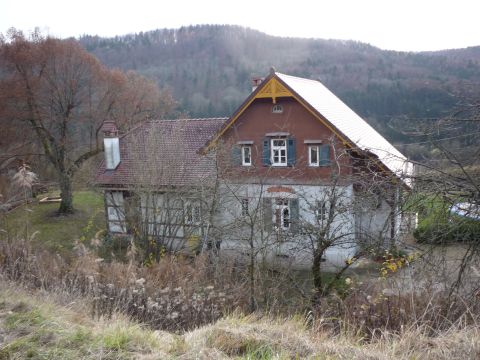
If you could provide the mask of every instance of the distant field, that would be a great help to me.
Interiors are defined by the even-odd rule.
[[[103,200],[101,193],[90,191],[78,191],[74,193],[74,205],[76,213],[67,217],[57,217],[55,213],[58,208],[58,203],[44,204],[31,204],[17,208],[8,214],[4,219],[0,219],[0,227],[4,230],[0,236],[3,238],[31,237],[33,242],[41,245],[52,251],[63,253],[70,252],[73,248],[75,241],[89,241],[99,231],[105,229],[105,218]]]

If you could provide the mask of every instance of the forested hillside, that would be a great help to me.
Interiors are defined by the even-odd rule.
[[[382,50],[364,43],[348,41],[273,37],[257,31],[235,26],[206,25],[174,29],[162,29],[144,33],[106,38],[85,36],[80,39],[81,43],[108,65],[125,69],[133,69],[158,81],[159,85],[170,87],[184,110],[192,116],[228,116],[249,93],[251,76],[265,76],[273,64],[279,72],[320,80],[355,110],[380,129],[386,136],[395,141],[406,141],[390,124],[400,118],[420,119],[438,117],[451,112],[462,99],[475,97],[480,88],[480,47],[434,52],[411,53]]]

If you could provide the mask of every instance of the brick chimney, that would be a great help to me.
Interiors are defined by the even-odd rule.
[[[259,85],[263,82],[264,78],[265,77],[256,77],[252,78],[252,92],[256,90]]]
[[[115,121],[111,120],[108,120],[104,121],[100,130],[106,138],[113,137],[118,137],[118,129],[116,125]]]
[[[120,162],[119,134],[118,129],[114,121],[104,121],[101,130],[104,136],[104,145],[105,167],[108,170],[112,170],[116,169]]]

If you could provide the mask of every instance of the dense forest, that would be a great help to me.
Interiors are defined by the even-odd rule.
[[[170,88],[180,103],[180,108],[193,117],[228,116],[248,94],[251,88],[250,79],[254,76],[266,76],[271,66],[283,73],[320,80],[356,111],[364,117],[390,139],[396,142],[407,142],[407,137],[398,130],[407,118],[410,123],[440,117],[455,111],[462,102],[477,97],[480,87],[480,47],[432,52],[402,52],[382,50],[364,43],[349,41],[274,37],[251,29],[236,26],[218,25],[203,25],[171,29],[163,29],[137,34],[104,38],[93,36],[84,36],[79,39],[82,44],[109,66],[135,70],[157,81],[160,86]]]

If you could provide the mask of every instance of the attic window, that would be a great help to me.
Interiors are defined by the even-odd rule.
[[[272,113],[276,114],[280,114],[283,113],[283,106],[278,104],[274,105],[273,105],[272,109]]]

